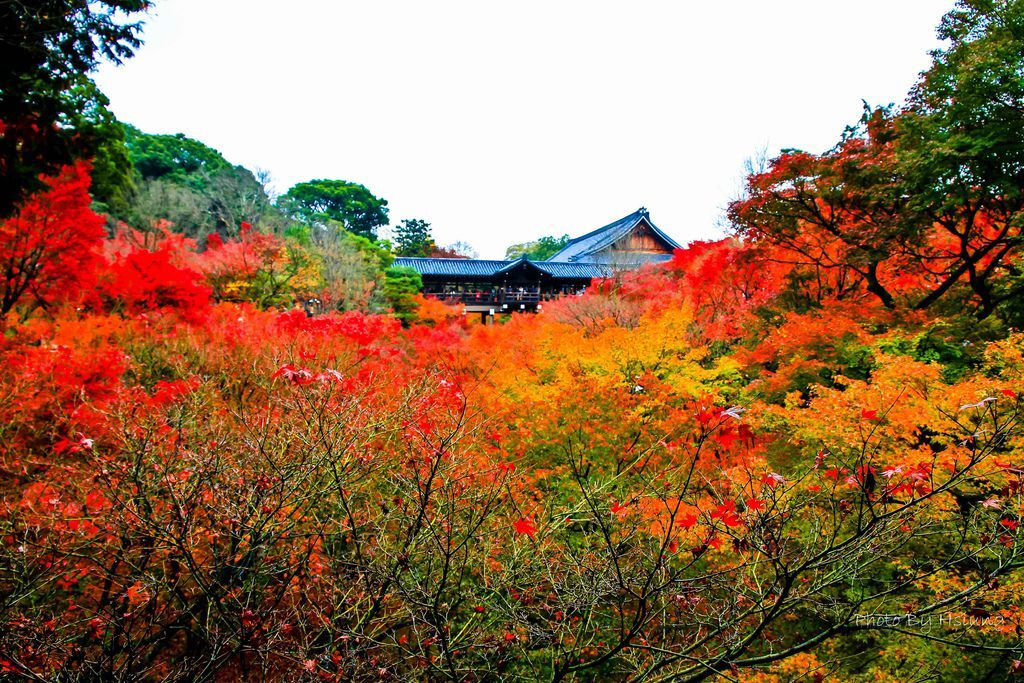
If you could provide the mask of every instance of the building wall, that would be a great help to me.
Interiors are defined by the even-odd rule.
[[[669,254],[673,251],[664,245],[647,226],[641,226],[613,244],[607,251],[614,253],[637,254]]]

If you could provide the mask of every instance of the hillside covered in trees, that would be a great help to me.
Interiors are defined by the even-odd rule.
[[[1024,362],[1022,244],[1024,197],[1024,1],[959,0],[938,28],[944,43],[903,105],[871,108],[824,153],[787,150],[752,173],[728,211],[731,234],[678,249],[670,262],[594,283],[586,292],[486,327],[420,295],[409,273],[388,271],[393,249],[376,232],[388,222],[387,203],[356,182],[314,179],[271,198],[260,178],[197,141],[113,124],[98,93],[83,80],[99,51],[127,59],[139,40],[128,21],[146,5],[122,0],[80,5],[47,0],[52,12],[17,16],[29,35],[61,36],[53,44],[24,39],[9,61],[33,78],[0,80],[1,200],[0,259],[0,676],[3,680],[346,681],[459,680],[836,682],[1005,681],[1024,675]],[[424,254],[430,226],[405,220],[395,249]],[[45,122],[70,121],[83,96],[92,103],[77,136]],[[515,246],[516,253],[543,253],[558,237]],[[24,10],[0,2],[0,20]]]

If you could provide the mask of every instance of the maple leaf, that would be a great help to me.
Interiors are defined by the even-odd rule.
[[[816,455],[813,468],[816,469],[820,468],[824,464],[828,454],[825,450],[820,450]]]
[[[728,527],[733,527],[741,525],[742,521],[737,515],[735,511],[735,503],[732,501],[726,501],[717,507],[711,514],[712,519],[718,519]]]
[[[737,420],[741,418],[746,409],[739,406],[732,406],[724,411],[722,411],[722,415],[730,417]]]
[[[138,581],[128,588],[126,594],[130,604],[134,606],[146,602],[149,598],[148,593],[141,583]]]
[[[737,430],[730,428],[726,428],[715,433],[713,437],[716,443],[727,449],[731,448],[735,442],[744,440],[743,438]]]
[[[532,540],[533,539],[537,529],[533,519],[521,517],[513,525],[513,529],[516,534],[529,536]]]
[[[960,406],[959,411],[963,411],[976,408],[982,408],[986,407],[988,403],[998,400],[994,397],[986,397],[976,403],[972,403],[966,404]]]
[[[296,368],[293,364],[288,364],[283,366],[273,373],[271,379],[283,378],[297,384],[309,384],[313,379],[313,374],[308,369],[302,368]]]
[[[693,527],[697,524],[698,518],[695,514],[687,514],[680,518],[676,521],[676,525],[684,529],[689,529]]]
[[[876,472],[876,468],[872,466],[868,465],[861,465],[856,468],[857,476],[858,481],[867,481],[871,475],[872,475]]]
[[[861,414],[861,419],[869,421],[879,422],[881,419],[878,414],[877,410],[867,409],[862,409]]]
[[[720,418],[723,413],[723,409],[719,407],[713,407],[708,409],[698,411],[696,417],[699,424],[703,427],[707,427],[712,422]]]
[[[334,369],[326,369],[325,371],[317,374],[316,379],[322,383],[328,383],[333,382],[340,383],[344,381],[343,375],[338,371]]]

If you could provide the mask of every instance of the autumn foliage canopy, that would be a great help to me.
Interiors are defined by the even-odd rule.
[[[140,229],[108,224],[90,208],[88,163],[64,167],[0,229],[0,678],[39,680],[274,680],[319,681],[493,680],[812,681],[1004,680],[1024,669],[1024,521],[1024,335],[1019,330],[1020,186],[984,181],[983,144],[938,159],[930,144],[968,130],[964,112],[943,110],[936,89],[954,81],[926,78],[906,110],[873,110],[828,153],[785,152],[748,178],[747,192],[730,207],[735,232],[722,240],[693,242],[664,264],[643,268],[495,326],[478,325],[436,301],[416,297],[406,319],[357,311],[322,313],[295,305],[317,294],[317,259],[279,237],[248,226],[200,245],[163,224]],[[961,3],[943,25],[955,39],[935,69],[973,69],[957,50],[991,38],[1024,11],[1007,2],[994,29],[977,3]]]

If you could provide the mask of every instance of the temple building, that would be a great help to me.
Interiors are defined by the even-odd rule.
[[[396,258],[393,265],[415,269],[422,277],[425,295],[449,302],[464,304],[467,313],[480,313],[485,322],[499,314],[517,311],[536,311],[545,302],[561,296],[581,294],[593,280],[610,277],[621,271],[634,269],[648,263],[667,261],[680,245],[653,224],[646,209],[642,208],[618,220],[572,240],[548,260],[534,261],[525,257],[515,260],[492,260],[437,258]]]

